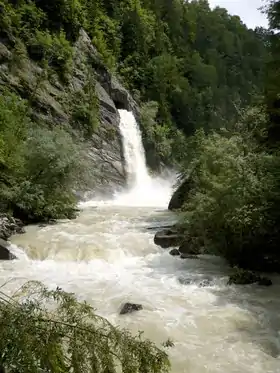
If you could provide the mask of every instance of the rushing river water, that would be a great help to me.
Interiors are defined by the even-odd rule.
[[[29,226],[26,234],[12,237],[13,249],[20,260],[0,263],[0,284],[12,279],[5,287],[12,291],[28,280],[39,280],[53,288],[57,286],[76,293],[79,299],[88,301],[104,316],[114,323],[127,327],[134,332],[141,330],[145,332],[145,336],[159,343],[171,338],[176,345],[169,350],[173,373],[280,373],[280,282],[277,277],[273,278],[274,285],[268,289],[255,286],[226,286],[229,270],[220,258],[205,257],[195,260],[174,258],[153,243],[154,231],[146,228],[172,223],[176,217],[165,210],[171,193],[170,185],[165,181],[151,179],[146,170],[140,134],[129,112],[121,112],[123,137],[130,131],[130,143],[126,137],[126,160],[130,167],[129,191],[104,202],[90,201],[81,204],[82,212],[76,220],[60,222],[56,225],[43,227]],[[141,303],[144,309],[133,314],[120,316],[119,311],[122,304],[127,301]],[[201,287],[202,279],[209,279],[207,286]],[[136,177],[140,167],[142,182]],[[190,283],[183,285],[178,279],[185,279]],[[132,166],[133,162],[137,163],[137,172]],[[138,154],[133,154],[133,149],[138,149]]]

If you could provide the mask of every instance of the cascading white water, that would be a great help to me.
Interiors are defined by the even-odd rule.
[[[154,177],[150,176],[146,163],[145,151],[143,146],[141,132],[132,112],[129,112],[125,110],[119,110],[120,116],[120,130],[122,137],[127,178],[128,190],[117,195],[114,201],[114,204],[130,206],[143,206],[166,207],[171,196],[172,189],[172,185],[171,181],[158,177]]]
[[[120,131],[122,136],[125,162],[126,169],[128,180],[128,187],[133,188],[146,183],[149,183],[151,178],[150,177],[147,169],[146,162],[145,153],[142,141],[141,133],[136,121],[132,112],[129,112],[125,110],[119,110],[120,118]]]

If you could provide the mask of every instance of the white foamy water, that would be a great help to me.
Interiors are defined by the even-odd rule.
[[[152,177],[149,173],[146,164],[145,152],[142,141],[140,129],[132,113],[125,110],[119,110],[120,116],[120,129],[123,141],[123,145],[128,189],[123,193],[116,194],[113,203],[116,205],[140,207],[142,206],[157,207],[161,207],[166,208],[170,199],[172,192],[172,178],[174,181],[174,176],[173,174],[169,181],[160,177]]]
[[[172,373],[280,373],[280,297],[280,283],[278,278],[273,278],[274,285],[270,288],[226,286],[228,269],[224,262],[217,258],[205,257],[195,260],[182,260],[170,256],[167,251],[154,245],[153,240],[155,231],[147,228],[172,223],[176,217],[165,210],[170,192],[170,184],[166,183],[165,205],[163,197],[157,199],[157,192],[163,184],[144,173],[145,158],[140,162],[140,154],[131,154],[143,149],[132,140],[135,129],[130,129],[130,124],[136,125],[128,115],[127,131],[123,131],[124,144],[130,144],[130,153],[126,156],[127,170],[131,170],[131,189],[125,194],[117,196],[114,201],[98,202],[91,201],[83,205],[83,210],[76,221],[65,221],[53,226],[41,227],[29,226],[26,234],[13,237],[13,250],[20,260],[9,262],[0,262],[0,285],[10,279],[6,287],[6,291],[13,291],[28,280],[39,280],[53,288],[57,286],[76,293],[79,299],[88,301],[104,316],[112,322],[128,328],[135,332],[142,329],[146,336],[159,343],[171,338],[176,345],[169,351],[172,364]],[[120,305],[126,301],[141,303],[145,309],[132,315],[119,316]],[[208,279],[207,287],[200,287],[202,279]],[[182,285],[178,279],[185,279],[188,284]],[[140,168],[132,167],[133,163],[140,164]]]

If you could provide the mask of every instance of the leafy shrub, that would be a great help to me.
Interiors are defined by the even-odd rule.
[[[55,128],[51,130],[44,128],[33,128],[29,130],[27,142],[25,143],[24,162],[24,174],[21,181],[13,188],[12,198],[10,202],[14,211],[21,211],[23,215],[21,218],[29,220],[34,220],[38,221],[53,218],[73,218],[76,206],[76,200],[73,193],[74,188],[81,186],[83,180],[83,176],[87,168],[86,156],[78,145],[74,142],[72,137],[64,130],[59,128]]]
[[[83,6],[79,0],[51,0],[47,1],[43,0],[35,0],[36,6],[43,10],[47,17],[47,22],[46,24],[48,29],[55,32],[64,30],[67,36],[67,40],[74,40],[77,38],[80,28],[84,26],[85,20],[85,14]]]
[[[147,157],[155,157],[158,164],[162,162],[173,165],[180,160],[185,152],[185,137],[181,132],[174,127],[164,124],[157,123],[156,118],[158,111],[158,103],[153,101],[142,104],[141,110],[140,121],[143,136],[143,140],[147,153]]]
[[[21,99],[15,94],[4,89],[0,94],[0,137],[2,144],[0,152],[1,156],[1,169],[6,172],[12,175],[21,171],[23,167],[22,156],[23,148],[23,143],[26,138],[27,132],[27,128],[30,122],[26,114],[27,109],[25,101]]]
[[[1,178],[0,199],[2,204],[6,205],[16,215],[27,221],[33,220],[38,221],[53,218],[72,218],[76,210],[76,200],[74,196],[74,189],[80,189],[87,182],[86,177],[93,178],[92,174],[89,170],[85,145],[82,149],[77,140],[64,129],[58,127],[50,129],[32,124],[29,118],[27,104],[16,95],[5,90],[0,97],[0,140],[1,144],[0,157]]]
[[[29,53],[32,58],[37,61],[47,61],[50,66],[59,74],[61,78],[65,79],[71,70],[72,62],[72,49],[70,45],[69,41],[66,40],[65,33],[61,31],[59,34],[52,34],[48,31],[39,31],[37,30],[33,38],[29,42]]]
[[[78,302],[73,294],[67,293],[58,288],[54,291],[49,290],[40,283],[28,283],[14,297],[8,297],[0,292],[0,330],[1,334],[0,349],[0,366],[7,368],[10,373],[21,373],[32,372],[36,373],[40,371],[58,373],[74,372],[79,373],[113,373],[117,372],[130,373],[146,372],[155,373],[168,372],[170,366],[166,353],[155,346],[151,341],[142,339],[141,335],[134,337],[129,331],[120,329],[112,325],[105,319],[97,315],[89,304]]]
[[[71,99],[71,118],[70,120],[72,127],[77,129],[83,134],[85,138],[90,138],[99,125],[99,100],[95,90],[95,80],[89,75],[86,83],[82,90],[74,92]]]
[[[253,266],[258,264],[269,250],[268,245],[265,246],[266,238],[270,231],[268,223],[271,219],[270,213],[271,203],[276,186],[273,165],[277,161],[275,157],[259,150],[257,145],[253,139],[244,137],[239,134],[231,134],[225,131],[224,134],[213,133],[206,137],[203,131],[198,131],[193,142],[197,145],[193,152],[194,158],[187,169],[192,169],[192,181],[194,185],[193,189],[189,194],[184,206],[185,213],[184,217],[186,230],[190,236],[202,238],[208,251],[224,256],[233,264],[238,264],[244,266]]]

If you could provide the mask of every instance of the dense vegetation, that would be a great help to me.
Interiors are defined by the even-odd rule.
[[[142,338],[141,333],[137,336],[133,336],[129,331],[116,328],[106,320],[96,314],[90,305],[78,301],[73,294],[66,293],[58,288],[53,291],[48,289],[39,283],[26,283],[13,297],[9,297],[0,291],[0,329],[1,333],[0,350],[0,369],[12,373],[36,373],[40,372],[63,373],[113,373],[117,372],[130,373],[165,373],[169,371],[169,362],[166,353],[151,342]]]
[[[243,268],[272,271],[280,271],[280,256],[279,247],[280,217],[279,213],[280,189],[279,127],[280,123],[279,98],[280,85],[279,74],[279,51],[280,1],[271,1],[267,9],[270,24],[271,32],[267,33],[266,40],[270,51],[266,67],[265,89],[264,96],[251,107],[240,111],[239,119],[234,126],[213,131],[207,134],[204,129],[197,131],[195,135],[188,140],[189,156],[182,170],[184,176],[190,179],[191,187],[185,193],[185,201],[183,206],[184,216],[183,223],[189,244],[201,248],[205,251],[221,255],[229,260],[232,265],[237,265]]]
[[[71,128],[59,128],[35,116],[37,105],[35,97],[46,82],[51,81],[65,90],[70,83],[73,70],[73,46],[82,27],[87,32],[106,64],[127,87],[141,106],[141,121],[145,146],[149,159],[151,154],[156,161],[155,167],[163,160],[166,164],[180,163],[186,155],[185,135],[192,135],[196,129],[203,128],[207,134],[212,128],[229,127],[238,119],[241,108],[252,103],[254,95],[262,93],[264,76],[265,42],[266,34],[264,30],[248,30],[238,17],[229,15],[225,9],[219,8],[211,10],[206,0],[188,2],[181,0],[52,0],[0,0],[0,40],[13,53],[9,65],[10,73],[19,72],[4,84],[5,91],[1,93],[0,142],[5,144],[1,149],[0,203],[3,209],[9,210],[27,221],[74,216],[75,198],[72,191],[77,187],[76,180],[82,180],[80,170],[85,158],[77,144],[92,135],[98,125],[98,107],[91,73],[88,86],[80,95],[70,100],[68,110]],[[37,75],[30,74],[30,69],[23,67],[29,59],[42,68]],[[24,83],[19,86],[14,85],[22,75],[26,75]],[[8,73],[4,70],[5,80]]]
[[[73,188],[78,188],[86,176],[87,162],[86,151],[71,134],[64,129],[57,127],[50,129],[44,126],[40,127],[30,119],[28,103],[20,98],[15,94],[5,90],[0,97],[0,171],[0,194],[1,210],[8,211],[27,222],[47,220],[53,218],[63,218],[75,216],[76,202],[73,192]]]
[[[280,6],[278,1],[272,1],[267,9],[271,31],[260,29],[248,30],[238,17],[229,15],[225,9],[218,8],[211,10],[207,0],[187,1],[177,0],[0,0],[0,42],[12,51],[8,72],[4,71],[5,77],[16,70],[31,80],[31,73],[22,68],[25,61],[31,61],[40,71],[32,82],[32,88],[1,84],[0,101],[0,209],[30,221],[74,216],[76,199],[73,191],[81,187],[88,172],[85,139],[90,138],[98,125],[98,104],[90,75],[87,87],[79,97],[73,97],[69,106],[69,126],[61,128],[34,115],[36,94],[47,81],[55,81],[59,87],[68,87],[73,73],[73,46],[82,28],[87,32],[108,67],[129,89],[141,108],[141,123],[147,152],[155,153],[160,161],[180,164],[183,176],[191,179],[191,188],[185,195],[183,226],[190,245],[198,245],[206,251],[224,256],[232,264],[247,268],[279,270],[279,223],[280,175],[279,171],[280,109],[279,38]],[[74,297],[59,290],[53,292],[42,287],[37,297],[33,292],[21,303],[2,295],[0,302],[1,335],[0,350],[0,366],[8,367],[9,372],[115,372],[117,365],[121,366],[123,372],[165,372],[169,366],[166,355],[151,343],[131,336],[128,332],[117,329],[95,314],[89,306],[77,302]],[[50,313],[43,305],[53,300],[57,310]],[[5,53],[0,49],[0,67]]]

